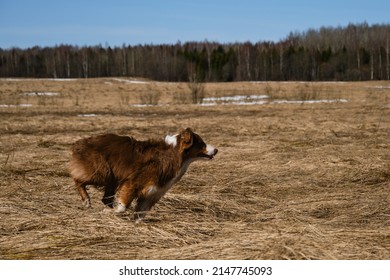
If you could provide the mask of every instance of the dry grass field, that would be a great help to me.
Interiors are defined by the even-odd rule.
[[[1,79],[0,85],[0,259],[390,259],[390,82],[333,83],[231,83],[209,84],[205,86],[206,97],[217,102],[205,106],[188,104],[190,92],[186,84],[108,78],[80,80],[35,80]],[[193,163],[185,175],[150,212],[143,223],[133,223],[131,209],[120,215],[105,211],[99,190],[90,189],[92,208],[84,209],[67,171],[70,147],[75,140],[91,135],[109,132],[131,135],[139,139],[161,137],[189,126],[206,141],[220,149],[213,161]],[[261,104],[224,104],[233,100],[243,100],[243,95]],[[257,95],[268,95],[266,99],[256,99]]]

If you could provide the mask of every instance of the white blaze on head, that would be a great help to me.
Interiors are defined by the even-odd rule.
[[[174,148],[177,144],[177,138],[178,134],[176,135],[172,135],[174,136],[168,135],[165,137],[165,143],[169,145],[172,145]]]

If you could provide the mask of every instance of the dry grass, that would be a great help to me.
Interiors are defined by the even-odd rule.
[[[390,259],[390,90],[387,83],[250,83],[206,84],[206,96],[268,94],[273,99],[295,100],[306,96],[317,99],[349,99],[347,103],[295,104],[274,104],[243,106],[225,106],[203,107],[196,105],[175,105],[175,96],[189,94],[186,84],[168,83],[133,83],[112,79],[93,79],[69,81],[31,80],[17,81],[2,80],[0,86],[0,105],[32,104],[31,107],[0,107],[0,259]],[[70,145],[80,137],[106,132],[129,134],[141,139],[177,132],[181,127],[192,127],[208,142],[218,147],[219,153],[213,161],[194,163],[184,177],[156,206],[141,224],[133,224],[131,210],[122,215],[103,212],[104,207],[100,200],[102,194],[92,189],[92,209],[85,210],[66,170]],[[139,104],[141,94],[158,91],[160,106],[134,107],[127,104]],[[24,96],[24,92],[60,92],[59,96]]]

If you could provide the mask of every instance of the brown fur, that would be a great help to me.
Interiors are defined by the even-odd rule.
[[[218,152],[217,148],[207,154],[206,145],[199,135],[194,133],[188,128],[176,136],[177,142],[176,146],[168,144],[163,140],[154,140],[140,141],[128,136],[120,136],[113,134],[105,134],[82,139],[75,142],[72,148],[72,156],[69,166],[70,173],[85,205],[90,207],[90,199],[86,189],[87,185],[101,186],[105,190],[102,202],[111,207],[115,206],[118,212],[124,211],[134,199],[137,199],[136,212],[136,218],[142,218],[145,211],[148,211],[185,172],[188,166],[192,161],[202,158],[211,159]]]

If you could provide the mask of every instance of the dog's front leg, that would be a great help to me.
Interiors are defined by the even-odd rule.
[[[114,211],[118,213],[123,212],[126,210],[136,196],[135,186],[128,181],[126,181],[120,185],[117,192],[116,192],[114,204]]]

